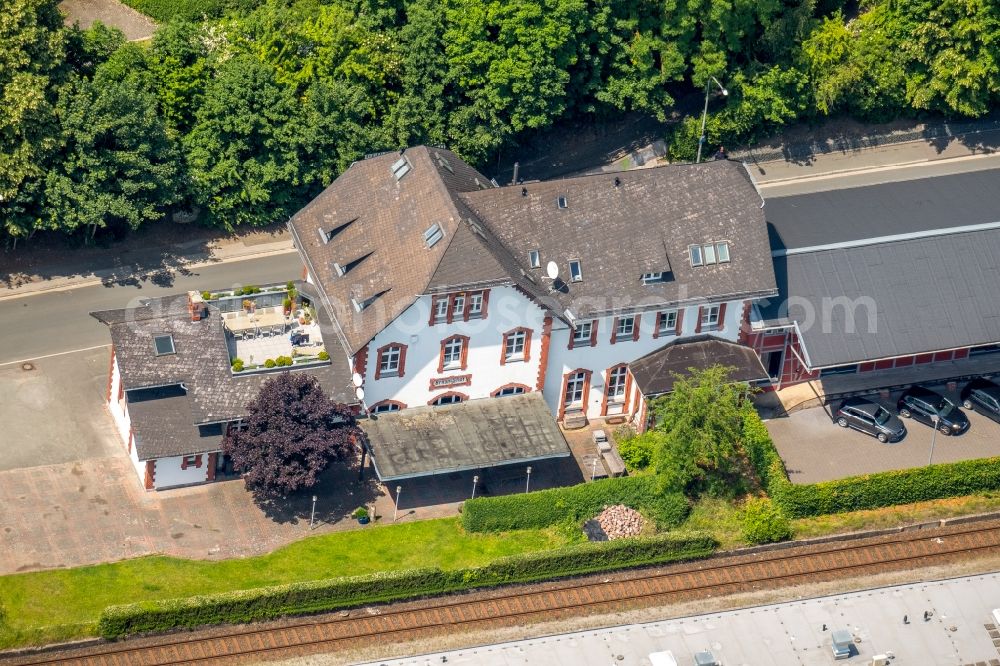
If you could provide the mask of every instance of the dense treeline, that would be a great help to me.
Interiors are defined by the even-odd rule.
[[[448,145],[474,163],[483,164],[500,149],[566,118],[638,111],[666,119],[680,97],[702,89],[710,75],[722,79],[731,94],[714,102],[708,130],[712,143],[750,140],[796,119],[843,113],[877,121],[921,112],[981,116],[1000,100],[1000,0],[873,0],[848,20],[843,0],[688,0],[684,3],[641,0],[270,0],[256,7],[244,0],[207,3],[219,16],[167,20],[148,45],[127,44],[118,32],[98,26],[86,31],[63,28],[54,0],[4,0],[0,31],[0,207],[6,241],[47,229],[92,234],[100,228],[130,229],[172,214],[197,214],[201,221],[226,228],[279,222],[364,153],[423,142]],[[672,154],[690,160],[697,145],[698,117],[687,117],[677,126]],[[164,18],[171,6],[190,16],[198,3],[164,0],[132,0]]]

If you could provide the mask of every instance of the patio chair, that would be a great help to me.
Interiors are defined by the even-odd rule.
[[[246,329],[244,332],[245,340],[252,340],[256,338],[256,329]]]
[[[284,332],[284,327],[283,323],[278,325],[271,326],[270,332],[272,336],[281,336]]]
[[[236,330],[231,330],[232,336],[233,334],[234,339],[239,340],[243,340],[245,337],[245,331],[239,329]]]

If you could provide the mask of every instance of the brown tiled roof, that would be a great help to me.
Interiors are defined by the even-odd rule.
[[[687,375],[691,369],[703,369],[715,365],[732,367],[729,377],[732,382],[749,382],[766,381],[768,377],[759,357],[751,348],[708,335],[702,335],[674,341],[630,363],[629,367],[639,389],[646,397],[671,392],[677,376]]]
[[[404,151],[412,169],[397,181],[390,168],[401,156],[395,152],[357,162],[292,218],[289,225],[297,246],[339,325],[345,347],[352,355],[433,285],[467,285],[509,280],[493,255],[477,244],[474,233],[463,222],[463,212],[456,204],[456,193],[492,187],[490,181],[448,150],[421,146]],[[444,237],[430,249],[425,245],[424,234],[435,223],[444,231]],[[367,258],[341,277],[333,268],[334,261],[344,267],[366,254]],[[318,230],[330,231],[351,222],[324,245]],[[361,301],[377,296],[371,305],[358,314],[350,299]]]
[[[716,160],[698,165],[676,165],[518,185],[460,194],[485,227],[490,228],[522,267],[527,268],[528,250],[539,250],[542,268],[530,270],[543,285],[546,263],[555,260],[565,285],[553,294],[562,308],[568,308],[579,318],[645,305],[650,306],[776,293],[776,285],[760,197],[741,163]],[[712,266],[692,267],[689,262],[688,245],[729,240],[732,261]],[[640,279],[643,273],[669,271],[671,280],[645,286]],[[582,282],[569,282],[569,260],[581,260]],[[567,208],[558,207],[558,197],[566,197]]]
[[[187,394],[178,400],[146,400],[133,419],[151,447],[140,446],[139,453],[146,458],[201,452],[191,450],[190,433],[197,431],[194,425],[239,419],[245,414],[245,406],[257,393],[268,373],[232,374],[221,314],[215,308],[209,307],[209,316],[201,321],[191,321],[187,308],[187,295],[150,299],[137,307],[90,313],[109,327],[124,387],[128,391],[183,384]],[[327,393],[334,400],[348,404],[356,403],[347,354],[339,345],[323,313],[319,313],[319,322],[331,363],[299,370],[316,376]],[[157,423],[176,422],[181,413],[189,413],[188,430],[175,429],[184,436],[168,437],[150,434]],[[169,333],[173,338],[175,353],[158,356],[154,353],[154,336]]]
[[[577,317],[595,316],[605,312],[752,295],[770,295],[777,291],[759,196],[742,164],[722,161],[697,165],[675,166],[498,188],[448,150],[421,146],[404,151],[412,169],[397,182],[390,169],[401,154],[393,152],[356,163],[289,221],[293,236],[336,321],[341,340],[352,355],[423,294],[491,284],[514,283],[559,317],[567,308]],[[528,269],[527,252],[538,248],[544,265],[555,260],[566,279],[569,259],[580,259],[584,279],[552,292],[542,269]],[[688,265],[688,244],[729,240],[732,258],[729,264],[695,268]],[[433,224],[441,225],[445,238],[428,250],[423,233]],[[641,284],[642,273],[668,271],[670,280],[653,286]],[[335,270],[334,262],[344,267],[362,256],[366,258],[341,277]],[[352,300],[375,299],[358,314]],[[320,230],[339,230],[326,244],[321,239]],[[561,210],[555,202],[561,196],[568,198],[569,206]]]

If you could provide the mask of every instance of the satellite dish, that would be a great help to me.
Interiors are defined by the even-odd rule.
[[[355,387],[362,387],[364,379],[360,374],[355,372],[352,376],[352,382]]]
[[[364,388],[358,387],[355,391],[356,396],[359,401],[363,401],[365,396]]]
[[[556,262],[553,261],[549,261],[546,266],[546,272],[549,279],[554,280],[558,278],[559,272],[559,268]]]

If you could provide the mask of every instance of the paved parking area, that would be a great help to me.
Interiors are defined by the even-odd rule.
[[[851,429],[842,429],[831,420],[830,412],[839,402],[833,405],[796,411],[786,417],[769,420],[767,426],[793,483],[814,483],[863,474],[923,466],[927,464],[932,442],[932,428],[909,419],[903,419],[908,431],[903,440],[892,444],[881,444],[875,438]],[[959,437],[936,435],[933,461],[937,463],[952,462],[1000,455],[1000,425],[979,414],[968,412],[971,428]],[[874,398],[894,413],[898,392],[885,399]],[[958,404],[958,395],[944,391]]]
[[[24,369],[20,363],[0,366],[0,421],[3,425],[0,434],[0,471],[35,466],[72,462],[77,460],[113,456],[119,452],[113,425],[104,405],[109,369],[110,347],[32,361],[30,369]]]

